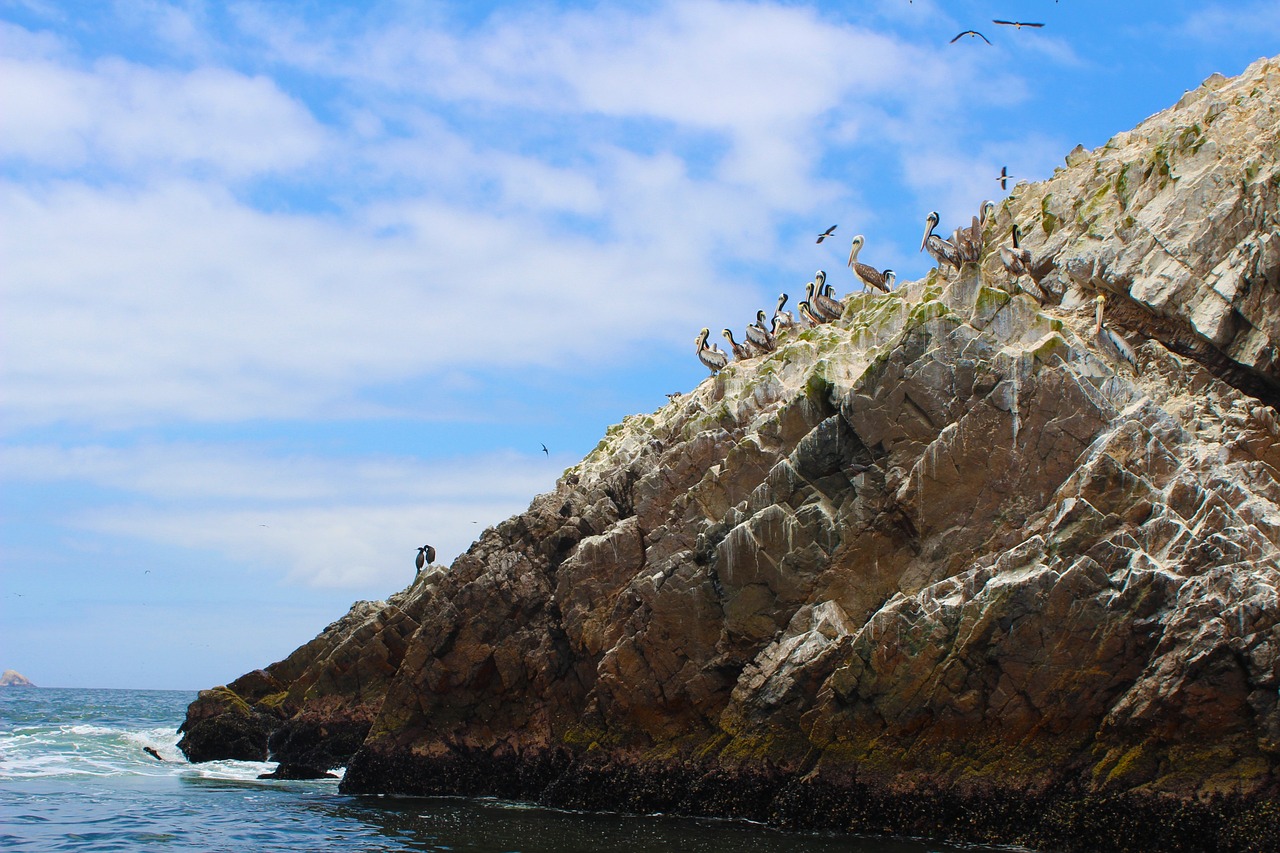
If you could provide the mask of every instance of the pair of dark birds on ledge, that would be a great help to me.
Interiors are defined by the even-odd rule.
[[[436,550],[432,545],[420,546],[415,562],[418,573],[427,565],[433,564],[436,558]]]

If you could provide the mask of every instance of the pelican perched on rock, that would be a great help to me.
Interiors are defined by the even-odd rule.
[[[699,360],[714,374],[726,366],[728,362],[728,356],[715,345],[708,346],[709,328],[703,328],[696,340],[696,349]]]
[[[896,279],[896,273],[891,269],[885,269],[882,274],[884,279],[884,284],[886,292],[890,292],[893,290]]]
[[[1030,274],[1031,252],[1019,247],[1019,229],[1016,223],[1012,226],[1011,233],[1012,247],[1000,247],[999,254],[1001,262],[1007,271],[1016,278]]]
[[[780,331],[790,328],[795,325],[795,319],[791,312],[782,310],[789,298],[786,293],[782,293],[779,297],[773,316],[773,320],[776,328]]]
[[[962,262],[976,262],[981,259],[982,249],[982,225],[979,216],[974,215],[969,226],[960,226],[955,230],[951,242],[957,248]]]
[[[1031,252],[1019,246],[1019,230],[1016,222],[1011,229],[1012,247],[1001,246],[999,250],[999,259],[1006,270],[1013,278],[1015,286],[1030,294],[1043,304],[1046,300],[1045,292],[1032,280],[1027,286],[1021,283],[1022,276],[1031,276]]]
[[[433,563],[436,557],[436,551],[433,546],[427,545],[420,547],[415,561],[417,570],[420,572],[425,566]]]
[[[798,316],[797,325],[802,325],[808,328],[812,328],[825,322],[815,314],[811,308],[810,303],[806,300],[801,300],[797,305]]]
[[[1094,338],[1097,343],[1110,357],[1115,358],[1128,362],[1136,374],[1138,370],[1138,364],[1132,347],[1116,332],[1104,325],[1103,319],[1105,300],[1105,295],[1099,294],[1095,301],[1095,315]]]
[[[754,357],[759,353],[756,349],[752,347],[749,341],[740,344],[734,339],[732,331],[728,328],[722,329],[722,334],[727,340],[731,348],[734,358],[740,361]]]
[[[808,303],[810,311],[822,322],[829,322],[838,319],[843,313],[843,305],[838,301],[825,293],[825,274],[820,275],[821,283],[810,282],[807,289],[808,293]]]
[[[858,255],[865,242],[864,236],[860,234],[853,238],[850,253],[847,264],[853,271],[856,277],[863,282],[865,286],[869,286],[886,293],[890,290],[885,286],[884,273],[869,265],[858,261]]]
[[[933,233],[940,221],[940,215],[934,210],[926,217],[927,227],[920,247],[921,251],[927,251],[937,262],[940,267],[945,264],[959,270],[963,262],[959,251],[955,245]]]
[[[756,322],[748,325],[745,330],[746,339],[752,344],[763,352],[770,352],[775,348],[776,343],[772,328],[766,328],[766,315],[762,309],[757,312]]]

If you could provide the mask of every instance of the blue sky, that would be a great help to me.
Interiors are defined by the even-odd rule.
[[[448,562],[486,526],[522,509],[627,414],[652,410],[706,376],[691,347],[698,328],[742,327],[783,290],[795,296],[820,267],[851,289],[843,263],[853,234],[867,235],[862,259],[911,280],[928,269],[917,247],[927,211],[940,210],[945,231],[1002,193],[994,178],[1003,165],[1021,179],[1045,179],[1077,143],[1091,148],[1171,104],[1214,71],[1234,76],[1253,60],[1280,52],[1280,3],[1268,2],[971,2],[365,3],[0,2],[0,662],[47,686],[208,687],[285,656],[361,598],[384,598],[411,580],[416,547],[430,541]],[[1043,30],[999,28],[993,17],[1045,22]],[[838,239],[815,246],[814,235],[836,222]],[[973,27],[994,43],[949,39]]]

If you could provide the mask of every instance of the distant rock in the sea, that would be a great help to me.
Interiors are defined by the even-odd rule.
[[[14,670],[8,669],[3,672],[0,676],[0,687],[35,687],[36,685],[24,676]]]

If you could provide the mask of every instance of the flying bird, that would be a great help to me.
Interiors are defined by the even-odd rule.
[[[1007,180],[1016,176],[1008,174],[1006,166],[1002,166],[1000,175],[995,179],[1000,182],[1002,190],[1007,189]]]
[[[436,557],[436,551],[434,547],[427,545],[419,547],[416,559],[416,567],[419,572],[427,565],[433,563]]]
[[[545,443],[542,443],[541,446],[542,451],[549,457],[549,451]]]
[[[973,30],[968,30],[963,32],[962,32],[953,38],[950,43],[953,44],[961,38],[967,35],[971,37],[976,37],[980,38],[990,46],[991,42],[984,35],[977,31]]]
[[[1044,27],[1044,23],[1036,23],[999,20],[993,19],[994,24],[1010,26],[1020,29],[1024,27],[1035,28],[1040,28]]]
[[[838,225],[833,225],[824,232],[818,235],[816,243],[821,244],[825,238],[832,236]]]

